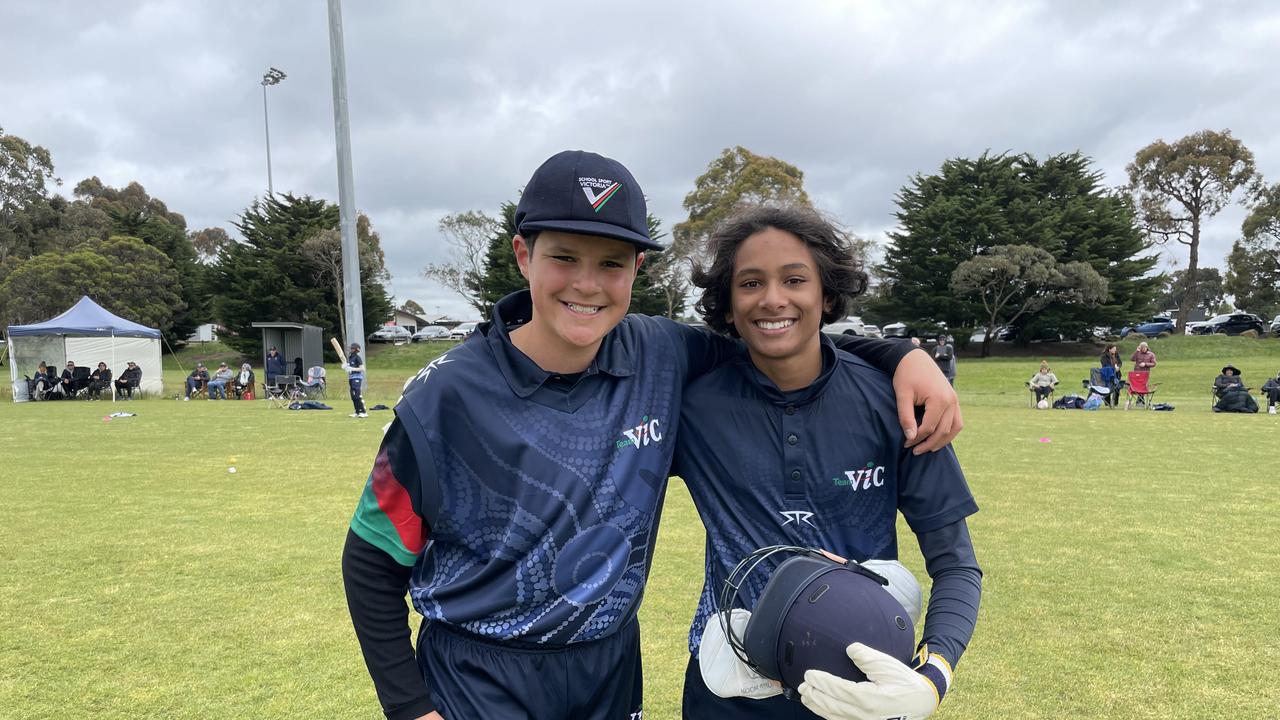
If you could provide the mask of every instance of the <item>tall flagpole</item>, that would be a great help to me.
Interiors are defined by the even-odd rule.
[[[328,0],[328,6],[335,128],[338,167],[340,223],[343,275],[343,292],[348,346],[354,342],[363,343],[364,333],[359,260],[351,153],[344,50],[340,0]]]

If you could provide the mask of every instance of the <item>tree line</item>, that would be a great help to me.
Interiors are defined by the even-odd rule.
[[[897,228],[890,232],[879,262],[867,268],[873,279],[872,290],[855,309],[875,321],[909,320],[923,327],[986,328],[985,354],[998,326],[1013,326],[1022,338],[1049,332],[1084,337],[1095,326],[1121,327],[1163,308],[1177,307],[1180,324],[1194,307],[1219,308],[1228,293],[1238,306],[1263,315],[1280,313],[1280,185],[1267,186],[1257,171],[1253,154],[1228,131],[1203,130],[1171,143],[1157,141],[1139,150],[1127,168],[1128,184],[1109,188],[1089,157],[1078,151],[1041,158],[1012,152],[946,160],[937,172],[916,174],[895,194]],[[740,207],[753,204],[812,205],[799,167],[739,146],[725,149],[696,180],[682,205],[688,216],[673,227],[666,251],[646,253],[633,310],[675,318],[683,315],[690,292],[689,268],[718,224]],[[524,286],[511,253],[515,201],[507,201],[494,217],[476,210],[446,216],[439,225],[452,257],[424,268],[424,274],[462,295],[483,317],[502,294]],[[1250,209],[1223,272],[1199,266],[1199,251],[1203,224],[1234,201]],[[1171,273],[1156,273],[1159,247],[1188,246],[1186,267]],[[865,265],[872,243],[855,237],[855,252]],[[650,228],[660,237],[660,220],[650,217]]]
[[[286,321],[319,325],[327,335],[345,337],[338,206],[326,200],[283,193],[252,200],[233,223],[243,238],[233,239],[220,227],[189,230],[185,219],[135,181],[122,188],[110,187],[94,176],[75,184],[69,199],[53,191],[62,185],[49,150],[0,129],[0,324],[37,323],[65,310],[86,294],[115,314],[160,330],[171,347],[181,346],[198,325],[215,321],[226,329],[221,339],[251,357],[261,352],[261,335],[251,327],[254,321]],[[385,284],[389,279],[379,237],[363,213],[357,222],[365,325],[380,326],[392,311]]]

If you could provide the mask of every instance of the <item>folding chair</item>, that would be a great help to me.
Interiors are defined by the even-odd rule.
[[[92,369],[87,366],[78,366],[73,370],[72,383],[72,391],[71,398],[82,398],[87,397]]]
[[[302,396],[300,385],[297,377],[292,375],[277,375],[275,385],[264,385],[265,397],[271,402],[273,407],[286,408],[293,402]]]
[[[1138,404],[1145,405],[1146,409],[1150,410],[1152,406],[1152,400],[1158,388],[1158,384],[1149,384],[1149,372],[1140,372],[1134,371],[1128,373],[1128,384],[1125,405],[1126,410],[1130,409],[1131,404],[1136,396]]]
[[[1024,383],[1028,391],[1029,407],[1035,408],[1037,403],[1036,387],[1032,385],[1030,381]],[[1049,391],[1045,398],[1050,406],[1052,406],[1053,398],[1056,393],[1056,389],[1059,383],[1054,383],[1049,387]]]
[[[1215,408],[1218,402],[1231,388],[1220,389],[1216,386],[1210,386],[1210,405],[1211,409]],[[1248,393],[1250,393],[1254,389],[1244,385],[1242,380],[1238,387]]]
[[[313,366],[308,371],[306,380],[301,383],[306,395],[310,396],[327,397],[327,390],[326,371],[324,367],[320,366]]]
[[[1125,386],[1125,382],[1117,379],[1113,367],[1099,367],[1090,369],[1090,378],[1082,381],[1082,387],[1087,390],[1086,399],[1094,394],[1101,397],[1106,407],[1110,408],[1114,407],[1111,396],[1117,393],[1116,400],[1118,405],[1118,391]]]

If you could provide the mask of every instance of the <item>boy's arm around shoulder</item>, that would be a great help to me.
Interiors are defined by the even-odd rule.
[[[861,358],[892,377],[897,406],[899,423],[906,438],[906,447],[913,447],[916,454],[937,451],[950,443],[964,427],[957,394],[938,365],[927,352],[904,341],[879,339],[851,336],[830,336],[839,348]],[[917,424],[915,408],[922,405],[925,411],[922,420]]]

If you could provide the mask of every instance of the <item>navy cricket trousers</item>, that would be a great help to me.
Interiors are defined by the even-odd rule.
[[[634,620],[614,635],[598,640],[549,648],[523,643],[517,646],[492,641],[440,623],[423,623],[418,642],[418,663],[439,712],[448,720],[642,720],[642,672],[638,622]]]
[[[354,407],[354,412],[364,414],[366,411],[361,392],[363,379],[357,377],[349,378],[349,386],[350,394]]]

